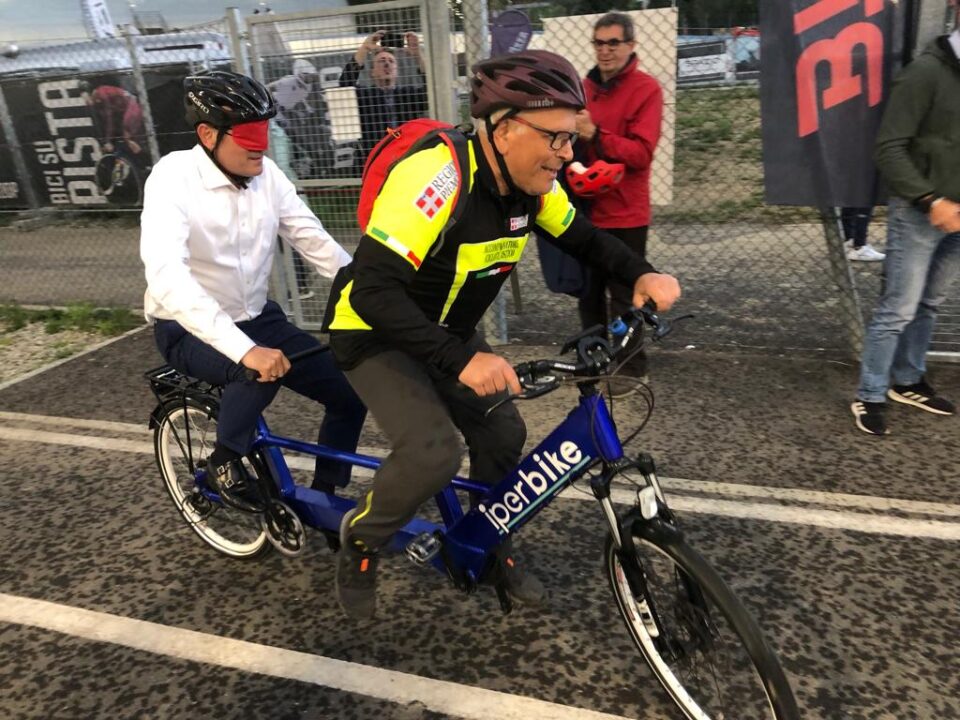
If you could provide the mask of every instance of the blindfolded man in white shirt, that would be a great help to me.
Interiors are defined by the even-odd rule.
[[[171,367],[224,388],[218,421],[216,443],[208,462],[212,484],[227,503],[248,511],[262,510],[262,503],[238,460],[250,451],[256,420],[283,385],[322,404],[326,410],[317,441],[351,453],[355,450],[366,410],[326,351],[291,365],[287,356],[320,344],[315,338],[291,324],[278,304],[266,298],[278,233],[324,276],[331,277],[351,259],[296,193],[294,185],[264,153],[268,146],[268,122],[277,112],[276,102],[263,85],[249,77],[217,69],[184,79],[184,99],[187,123],[196,129],[198,144],[192,150],[170,153],[156,164],[146,184],[141,225],[141,252],[148,286],[144,300],[146,318],[154,322],[157,346]],[[348,481],[350,466],[318,459],[313,487],[327,491]],[[259,372],[259,381],[245,380],[244,367]]]

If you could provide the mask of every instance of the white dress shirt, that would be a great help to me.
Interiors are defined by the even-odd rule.
[[[960,59],[960,28],[953,31],[949,36],[949,42],[953,49],[958,59]]]
[[[256,344],[234,323],[255,318],[264,310],[278,235],[295,248],[324,276],[331,277],[351,259],[296,193],[294,185],[269,158],[264,158],[262,174],[251,179],[247,189],[238,189],[210,160],[199,144],[190,150],[169,153],[155,165],[146,182],[141,220],[141,254],[147,282],[144,304],[146,320],[171,319],[237,363]]]

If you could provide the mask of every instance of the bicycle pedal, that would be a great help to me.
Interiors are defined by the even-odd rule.
[[[416,564],[423,565],[432,561],[439,553],[441,549],[441,541],[433,533],[423,532],[410,541],[406,546],[405,551],[408,558]]]

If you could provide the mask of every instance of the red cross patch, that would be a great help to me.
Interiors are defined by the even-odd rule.
[[[415,205],[425,214],[428,219],[432,219],[439,210],[441,209],[445,202],[444,198],[430,185],[415,202]]]

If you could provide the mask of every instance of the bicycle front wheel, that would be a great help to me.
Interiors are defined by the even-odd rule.
[[[186,403],[170,404],[163,413],[155,429],[154,439],[155,455],[167,491],[181,515],[193,531],[208,545],[219,552],[232,558],[245,559],[256,557],[269,547],[257,514],[242,511],[223,504],[212,498],[198,478],[204,473],[200,468],[212,450],[216,438],[217,410],[214,404],[209,405],[189,398]],[[244,462],[252,476],[256,471],[245,458]]]
[[[637,565],[623,555],[609,536],[605,550],[606,569],[621,614],[637,647],[664,688],[689,720],[799,720],[800,716],[788,681],[776,655],[767,644],[754,620],[712,567],[680,538],[650,540],[634,535]]]

